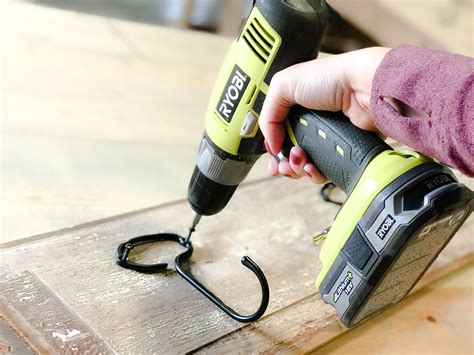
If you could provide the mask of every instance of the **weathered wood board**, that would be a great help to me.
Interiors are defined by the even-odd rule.
[[[22,336],[31,348],[81,352],[88,348],[125,353],[170,353],[196,351],[221,353],[230,351],[255,352],[293,351],[300,352],[313,350],[344,331],[331,307],[322,302],[314,286],[314,280],[321,267],[318,258],[319,246],[312,244],[312,236],[330,224],[337,210],[336,206],[321,201],[316,186],[304,181],[288,181],[284,179],[271,179],[241,187],[225,211],[211,218],[203,218],[193,239],[195,250],[190,267],[194,275],[236,309],[250,313],[260,298],[257,280],[239,262],[241,256],[248,255],[258,263],[267,275],[271,292],[271,301],[265,317],[252,325],[243,325],[230,319],[175,273],[146,275],[120,268],[114,261],[116,247],[121,242],[133,236],[160,231],[175,231],[184,233],[192,215],[186,200],[51,234],[31,243],[6,246],[0,253],[0,293],[2,297],[1,317]],[[434,264],[424,283],[437,279],[454,267],[473,261],[474,246],[471,239],[474,227],[471,219],[456,236]],[[144,248],[143,261],[162,260],[171,262],[179,247],[157,245]]]

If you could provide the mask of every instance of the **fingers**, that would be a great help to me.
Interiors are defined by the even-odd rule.
[[[274,157],[270,155],[267,166],[268,168],[269,173],[273,176],[278,176],[279,174],[278,167],[278,163]]]
[[[288,160],[284,159],[279,162],[272,156],[271,155],[267,165],[269,173],[273,176],[277,176],[282,175],[293,179],[297,179],[301,177],[301,176],[295,173],[291,168],[289,164]]]
[[[290,166],[293,171],[300,176],[306,176],[306,174],[304,170],[304,166],[306,165],[307,161],[307,156],[305,152],[302,148],[298,147],[293,147],[290,152],[290,155],[289,160]]]
[[[304,166],[304,170],[306,174],[314,184],[321,184],[327,181],[327,180],[316,168],[313,164],[308,163]]]
[[[298,147],[293,147],[290,152],[289,160],[283,158],[279,163],[274,157],[270,157],[268,164],[268,169],[271,175],[275,176],[282,175],[294,179],[298,179],[305,176],[309,178],[314,184],[321,184],[327,181],[327,180],[317,169],[313,164],[309,163],[307,156],[303,149]]]
[[[278,166],[279,172],[279,174],[293,179],[297,179],[301,178],[301,175],[298,175],[291,167],[288,160],[286,159],[282,159],[284,160],[281,160]]]

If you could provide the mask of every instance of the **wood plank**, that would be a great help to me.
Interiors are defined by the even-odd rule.
[[[73,312],[33,273],[26,271],[13,276],[8,275],[0,280],[0,289],[2,293],[0,300],[0,310],[2,318],[16,330],[17,334],[21,336],[31,347],[36,353],[63,353],[68,352],[83,353],[87,352],[94,353],[111,353],[111,349],[99,338],[95,332],[91,329]]]
[[[408,44],[442,50],[470,56],[474,56],[474,43],[472,37],[474,29],[473,17],[474,13],[474,8],[471,0],[400,0],[396,1],[388,0],[328,0],[329,4],[335,8],[339,13],[356,27],[362,30],[383,46],[392,47],[402,44]]]
[[[344,331],[331,307],[323,303],[315,290],[313,282],[321,267],[317,257],[320,246],[312,244],[312,236],[330,224],[337,210],[335,206],[322,202],[315,187],[307,182],[271,179],[241,187],[226,210],[212,218],[204,218],[194,237],[195,252],[191,265],[193,274],[235,308],[249,312],[258,303],[259,295],[257,282],[239,263],[240,256],[249,255],[260,265],[267,275],[271,291],[271,302],[265,317],[252,325],[242,325],[228,318],[177,275],[171,272],[166,275],[145,275],[122,269],[114,263],[115,248],[119,243],[132,236],[164,230],[185,232],[192,215],[187,203],[183,201],[66,231],[32,243],[4,248],[0,253],[0,268],[3,278],[27,272],[33,273],[104,341],[116,352],[184,352],[188,351],[221,352],[238,349],[244,351],[309,351],[339,335]],[[452,268],[473,261],[474,247],[469,237],[473,235],[473,223],[472,218],[456,236],[437,261],[425,279],[425,284],[443,275]],[[144,260],[171,260],[177,247],[145,248]],[[23,316],[30,311],[26,308],[15,310]]]

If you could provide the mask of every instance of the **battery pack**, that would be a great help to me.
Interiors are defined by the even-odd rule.
[[[334,306],[343,324],[350,327],[396,303],[406,296],[469,216],[473,208],[473,193],[469,188],[458,182],[451,170],[437,163],[429,163],[418,166],[402,175],[387,186],[373,200],[334,261],[319,287],[321,295],[324,301]]]

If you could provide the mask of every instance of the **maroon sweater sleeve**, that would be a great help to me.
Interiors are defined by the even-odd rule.
[[[386,54],[375,74],[372,85],[371,108],[377,128],[384,134],[423,153],[458,169],[467,175],[474,176],[474,90],[473,86],[474,76],[474,58],[410,46],[401,46],[393,49]]]

